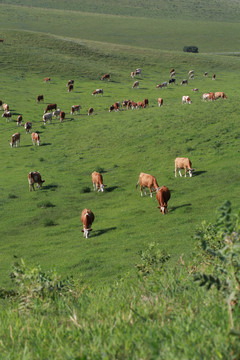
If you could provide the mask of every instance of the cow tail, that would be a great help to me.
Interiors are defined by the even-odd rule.
[[[138,180],[137,184],[136,185],[136,190],[138,186],[140,181]]]

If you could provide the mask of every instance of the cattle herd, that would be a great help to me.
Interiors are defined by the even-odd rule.
[[[158,208],[163,215],[167,213],[167,206],[171,196],[170,191],[166,186],[159,187],[156,178],[152,175],[141,172],[137,183],[136,188],[140,185],[141,196],[143,196],[143,191],[146,196],[146,188],[148,186],[151,198],[156,191],[156,198],[159,204]],[[128,109],[146,108],[150,102],[146,98],[141,101],[135,102],[129,99],[121,102],[116,102],[109,107],[109,112],[115,111],[119,111],[121,107]],[[60,122],[64,122],[65,116],[65,112],[57,108],[57,103],[52,104],[48,104],[44,111],[43,118],[43,124],[51,123],[53,117],[59,118]],[[175,158],[175,178],[178,170],[180,176],[182,178],[181,169],[184,169],[186,178],[188,172],[191,178],[194,170],[189,158]],[[91,226],[94,220],[94,215],[92,211],[88,209],[84,209],[81,214],[81,221],[83,225],[83,234],[85,238],[88,238],[91,230]],[[34,184],[37,184],[37,188],[41,188],[44,181],[38,171],[28,173],[29,191],[35,191]],[[93,191],[97,190],[103,192],[106,186],[103,182],[103,175],[95,171],[92,174],[92,179]],[[209,92],[202,95],[202,101],[210,100],[213,101],[219,99],[226,99],[227,97],[224,92]],[[32,123],[28,121],[24,125],[26,132],[31,134],[33,145],[40,145],[40,135],[36,132],[31,133],[32,127]],[[165,88],[169,85],[176,84],[175,70],[171,68],[169,80],[157,85],[157,89]],[[12,115],[8,104],[4,103],[0,100],[0,110],[3,110],[2,117],[6,118],[6,122],[10,121]],[[18,132],[11,136],[10,146],[15,147],[20,146],[20,133]],[[80,114],[81,105],[72,105],[70,115]],[[190,95],[182,95],[182,104],[191,104]],[[74,80],[69,80],[67,84],[68,92],[73,91],[74,84]],[[141,69],[137,68],[134,72],[131,72],[131,77],[141,76]],[[92,92],[93,96],[99,95],[103,96],[103,89],[97,89]],[[188,75],[189,79],[194,80],[194,70],[189,70]],[[20,114],[17,119],[17,126],[21,126],[23,118]],[[44,101],[44,97],[41,93],[36,99],[37,103]],[[101,77],[101,80],[111,80],[110,74],[106,74]],[[180,85],[184,86],[188,85],[188,78],[181,81]],[[158,98],[157,101],[159,107],[163,106],[163,98]],[[132,88],[139,88],[139,81],[134,81]],[[92,115],[94,110],[91,106],[88,111],[88,115]],[[50,77],[44,79],[45,83],[50,82]],[[199,93],[199,89],[195,88],[191,90]],[[211,80],[215,80],[216,76],[214,73]],[[207,77],[209,73],[205,72],[203,76]]]

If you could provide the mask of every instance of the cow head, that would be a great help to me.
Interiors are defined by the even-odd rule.
[[[37,187],[40,188],[42,187],[42,184],[46,181],[44,180],[38,180]]]
[[[167,212],[167,204],[162,205],[164,206],[158,206],[158,208],[160,209],[160,213],[161,211],[164,216]]]
[[[85,229],[81,230],[83,232],[83,236],[86,238],[89,238],[90,234],[90,230],[91,231],[93,230],[91,228],[87,229],[83,228]]]
[[[190,178],[191,177],[192,177],[194,169],[192,169],[192,168],[188,170]]]

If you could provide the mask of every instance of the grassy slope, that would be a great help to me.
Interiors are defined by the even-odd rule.
[[[1,283],[7,285],[7,276],[14,254],[49,267],[55,267],[62,273],[83,274],[85,279],[96,283],[132,269],[137,259],[137,251],[154,239],[176,259],[181,253],[190,254],[193,246],[192,235],[195,227],[201,220],[214,218],[214,210],[227,198],[232,200],[234,210],[239,206],[237,186],[239,180],[237,168],[238,158],[237,112],[239,93],[237,89],[235,72],[239,65],[238,57],[217,57],[150,50],[83,41],[68,41],[42,34],[8,30],[1,31],[6,40],[1,49],[3,64],[1,71],[1,98],[9,103],[15,119],[18,113],[22,113],[25,121],[33,121],[34,129],[40,131],[43,147],[32,148],[30,137],[21,129],[21,149],[11,149],[8,143],[11,134],[18,131],[14,122],[7,124],[2,120],[0,125],[1,147],[1,239],[1,252],[4,256],[0,269],[3,278]],[[135,187],[140,170],[151,173],[157,177],[159,184],[169,186],[172,192],[168,216],[163,217],[156,208],[156,199],[141,198]],[[45,105],[35,104],[36,95],[44,93],[46,102],[57,102],[61,108],[69,114],[70,106],[79,102],[82,106],[82,114],[74,119],[68,115],[65,124],[55,123],[43,129],[41,118]],[[174,87],[159,91],[155,89],[156,84],[167,79],[169,69],[176,66],[178,85],[190,68],[195,68],[196,76],[192,86],[200,88],[200,94],[191,94],[194,103],[190,106],[181,106],[181,96],[191,92],[190,88]],[[131,98],[138,101],[148,96],[151,108],[141,111],[129,111],[109,114],[107,108],[115,101]],[[176,156],[190,156],[199,176],[190,179],[174,179],[173,161]],[[96,215],[91,241],[83,240],[80,230],[80,212],[83,207],[90,207]],[[83,193],[83,187],[91,186],[90,173],[100,167],[105,170],[104,179],[109,189],[103,194]],[[28,192],[27,173],[34,169],[40,171],[46,181],[44,189],[33,194]],[[201,92],[223,90],[228,94],[228,100],[214,103],[202,103]],[[128,72],[140,65],[143,69],[143,75],[140,81],[140,90],[131,90],[132,81]],[[57,33],[60,12],[56,12],[50,27],[47,27],[47,17],[44,31]],[[76,80],[75,92],[68,94],[65,85],[70,76]],[[108,71],[112,73],[113,81],[105,84],[99,81],[100,75]],[[96,87],[104,87],[104,96],[96,99],[90,95]],[[204,79],[202,75],[204,71],[217,72],[217,80],[213,83],[210,78]],[[49,200],[56,206],[48,209],[38,208],[39,203]],[[96,115],[89,119],[86,115],[89,106],[96,108]],[[160,110],[156,104],[157,96],[164,97],[164,106]],[[108,17],[112,20],[103,26],[105,30],[117,22],[115,17]],[[42,79],[46,76],[53,76],[52,84],[43,84]],[[53,227],[44,227],[45,221],[50,219],[56,223]],[[209,49],[219,51],[218,47],[211,38]],[[69,34],[62,34],[77,38],[74,26]],[[26,17],[22,27],[32,27]],[[229,51],[234,50],[235,43],[227,44]],[[109,38],[104,32],[103,41],[108,42]],[[35,15],[35,9],[29,9],[31,14]],[[125,39],[129,30],[125,27]],[[14,17],[14,27],[18,27]],[[204,46],[203,38],[199,45]],[[22,14],[18,8],[19,19]]]

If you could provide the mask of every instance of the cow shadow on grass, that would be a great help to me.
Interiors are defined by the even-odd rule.
[[[193,205],[190,203],[186,204],[184,204],[177,206],[173,207],[175,206],[169,208],[168,212],[173,212],[178,209],[186,207],[190,207]]]
[[[42,189],[42,190],[46,190],[44,191],[49,190],[54,191],[60,186],[56,184],[50,184],[48,185],[44,185]]]
[[[21,145],[21,147],[33,147],[32,143],[31,145],[29,144],[27,145]]]
[[[107,192],[111,192],[118,188],[118,186],[112,186],[110,187],[106,187],[105,190]]]
[[[41,143],[40,145],[41,147],[44,146],[48,146],[53,144],[51,143]]]
[[[193,177],[201,175],[207,172],[208,171],[194,171],[193,173]]]
[[[107,228],[99,230],[93,230],[95,231],[91,234],[91,238],[100,236],[110,231],[116,230],[118,228],[116,227],[109,227],[111,228]]]

